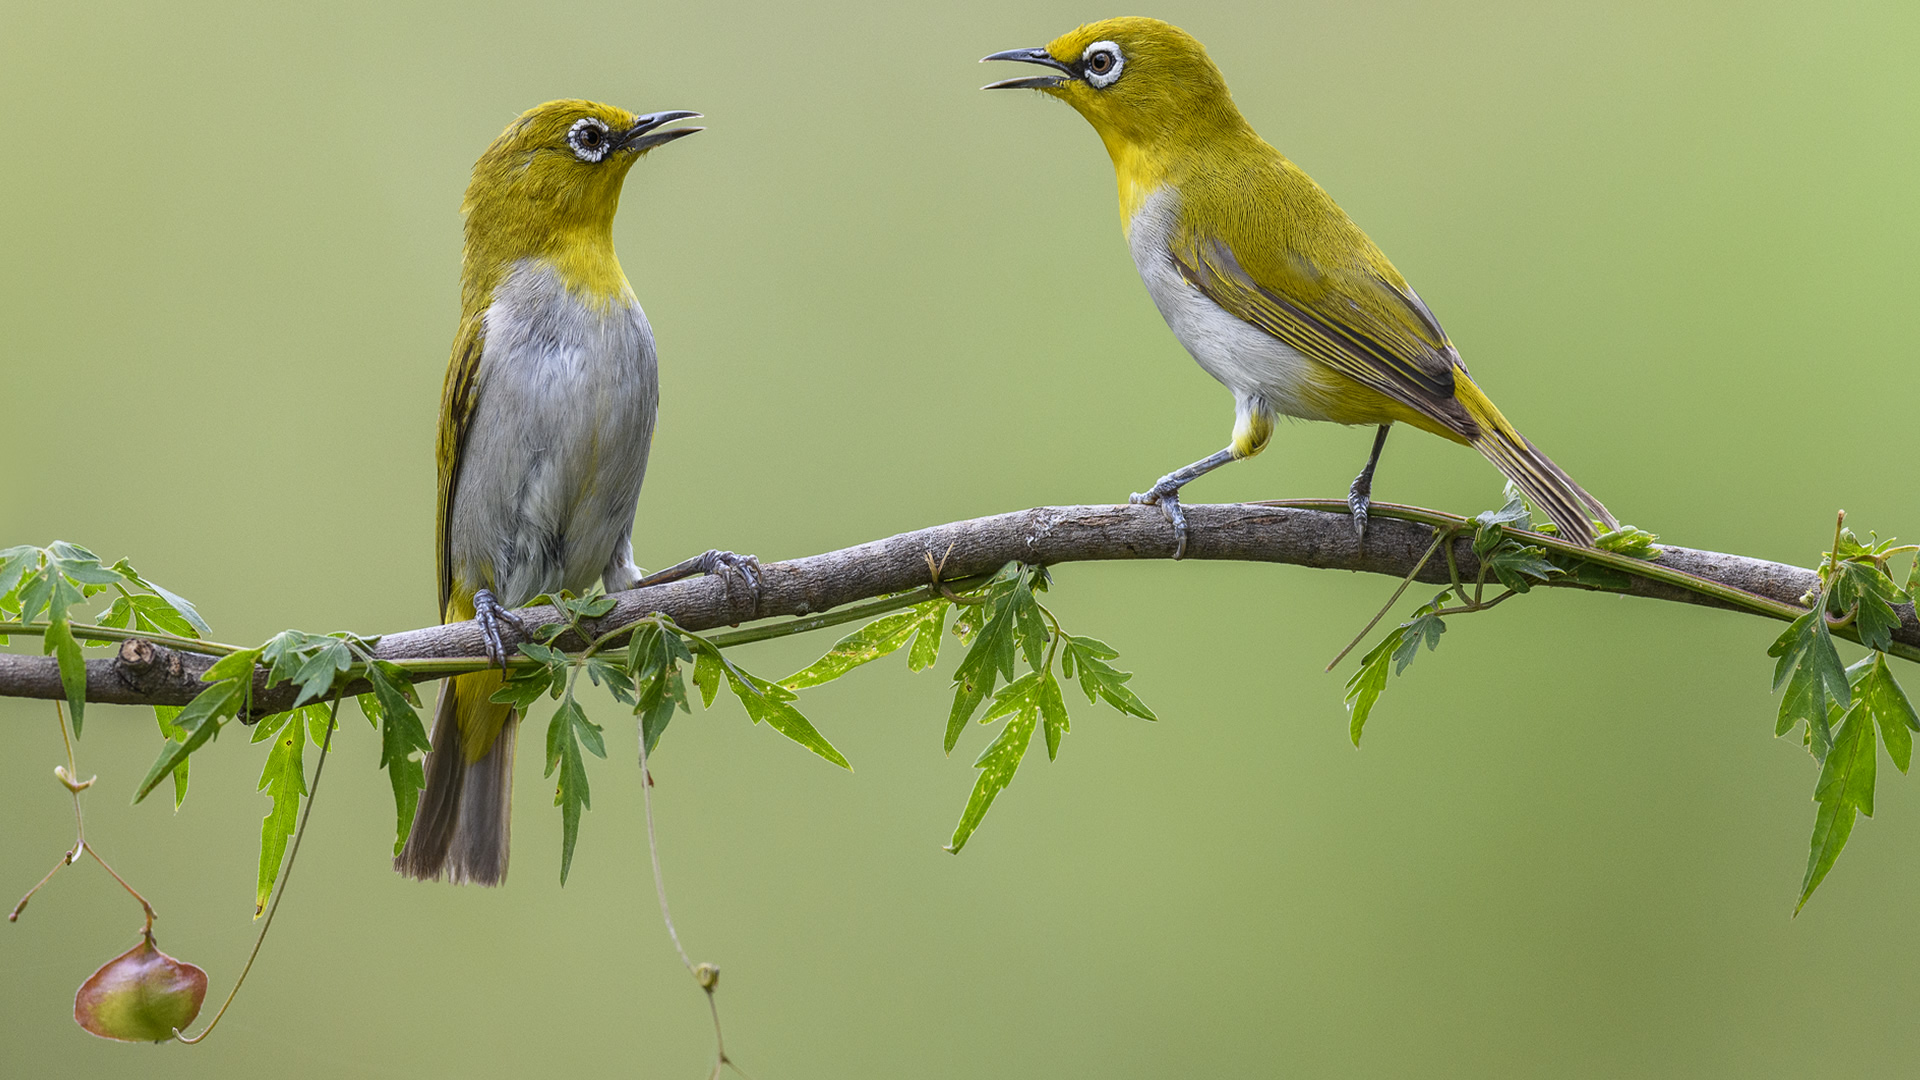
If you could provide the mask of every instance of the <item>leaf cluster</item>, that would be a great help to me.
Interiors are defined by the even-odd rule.
[[[93,622],[99,628],[137,631],[141,636],[195,639],[211,633],[192,603],[141,576],[125,558],[109,567],[85,547],[59,540],[45,547],[17,546],[0,550],[0,624],[16,624],[15,629],[41,622],[43,654],[55,656],[76,737],[84,725],[86,675],[82,645],[107,644],[116,638],[88,636],[89,625],[76,623],[75,616],[86,603],[104,593],[113,596],[112,603]],[[0,645],[8,644],[8,635],[0,631]]]
[[[1813,796],[1817,812],[1796,912],[1803,907],[1834,866],[1851,835],[1857,815],[1873,816],[1879,746],[1902,774],[1910,767],[1914,731],[1920,731],[1920,720],[1887,663],[1886,652],[1901,618],[1894,605],[1913,603],[1920,580],[1920,558],[1916,559],[1904,585],[1896,584],[1888,569],[1892,556],[1920,551],[1919,547],[1871,538],[1863,543],[1850,530],[1837,525],[1834,549],[1824,553],[1818,569],[1818,585],[1805,599],[1809,606],[1769,647],[1768,654],[1776,658],[1773,685],[1782,694],[1775,722],[1776,737],[1801,729],[1803,745],[1821,766]],[[1831,631],[1852,625],[1870,655],[1850,666],[1844,667]]]

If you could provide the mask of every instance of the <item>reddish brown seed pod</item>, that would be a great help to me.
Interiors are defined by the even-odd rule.
[[[143,937],[140,943],[102,966],[76,991],[74,1017],[79,1026],[96,1036],[123,1041],[165,1041],[172,1038],[175,1030],[188,1026],[198,1014],[207,993],[207,974],[195,965],[175,959],[157,950],[150,935]]]

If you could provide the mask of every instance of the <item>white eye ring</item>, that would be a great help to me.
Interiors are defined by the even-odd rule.
[[[1100,41],[1089,45],[1083,53],[1082,62],[1086,81],[1096,89],[1103,89],[1114,83],[1121,75],[1124,68],[1124,58],[1118,45],[1111,41]],[[1111,57],[1111,67],[1103,73],[1096,73],[1091,70],[1089,63],[1096,53],[1103,53]]]
[[[611,146],[608,125],[595,117],[583,117],[572,125],[566,137],[577,158],[590,163],[596,163],[604,159]],[[590,142],[587,132],[597,132],[598,138]]]

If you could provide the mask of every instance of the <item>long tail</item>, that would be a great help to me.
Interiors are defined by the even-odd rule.
[[[1464,372],[1456,372],[1455,396],[1476,422],[1480,433],[1469,442],[1521,490],[1531,503],[1553,521],[1564,539],[1591,546],[1594,540],[1593,522],[1597,520],[1609,530],[1619,527],[1616,518],[1595,498],[1584,490],[1519,432],[1505,418]]]
[[[393,865],[398,873],[420,880],[445,878],[453,882],[496,886],[504,880],[508,868],[512,774],[518,719],[509,707],[486,700],[500,682],[496,673],[484,672],[447,681],[437,704],[431,750],[425,761],[425,781],[409,836]],[[466,746],[487,735],[490,729],[498,731],[483,755],[471,761]]]

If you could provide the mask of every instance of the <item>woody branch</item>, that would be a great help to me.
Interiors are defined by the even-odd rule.
[[[616,594],[616,608],[590,625],[600,635],[662,612],[687,630],[705,631],[755,620],[815,616],[846,604],[929,586],[933,564],[946,582],[990,574],[1011,560],[1046,565],[1083,561],[1171,558],[1172,532],[1157,506],[1108,505],[1044,507],[944,524],[817,555],[763,565],[757,591],[732,572]],[[1458,573],[1470,580],[1478,571],[1469,523],[1436,512],[1377,503],[1363,543],[1354,536],[1350,520],[1332,501],[1287,504],[1188,505],[1189,559],[1264,562],[1406,577],[1421,561],[1441,528],[1461,525],[1450,545]],[[1625,594],[1791,619],[1818,581],[1809,569],[1730,554],[1665,545],[1657,561],[1614,560],[1634,564]],[[206,687],[199,677],[216,658],[136,640],[122,643],[117,656],[87,661],[87,700],[112,704],[183,705]],[[474,622],[461,622],[385,634],[373,649],[376,658],[396,662],[481,658],[482,638]],[[0,696],[53,699],[65,697],[53,658],[0,653]],[[257,675],[254,715],[285,709],[294,699],[291,683],[267,688],[263,671]],[[1920,658],[1920,626],[1911,607],[1902,606],[1893,652]],[[1442,585],[1450,580],[1446,558],[1435,553],[1416,580]],[[562,618],[555,608],[534,606],[519,613],[529,628]],[[1520,538],[1569,554],[1584,550],[1530,533]],[[416,682],[446,676],[447,670],[409,671]],[[502,627],[509,651],[520,640],[510,627]],[[1583,587],[1557,578],[1541,587]],[[560,647],[581,644],[562,637]]]

